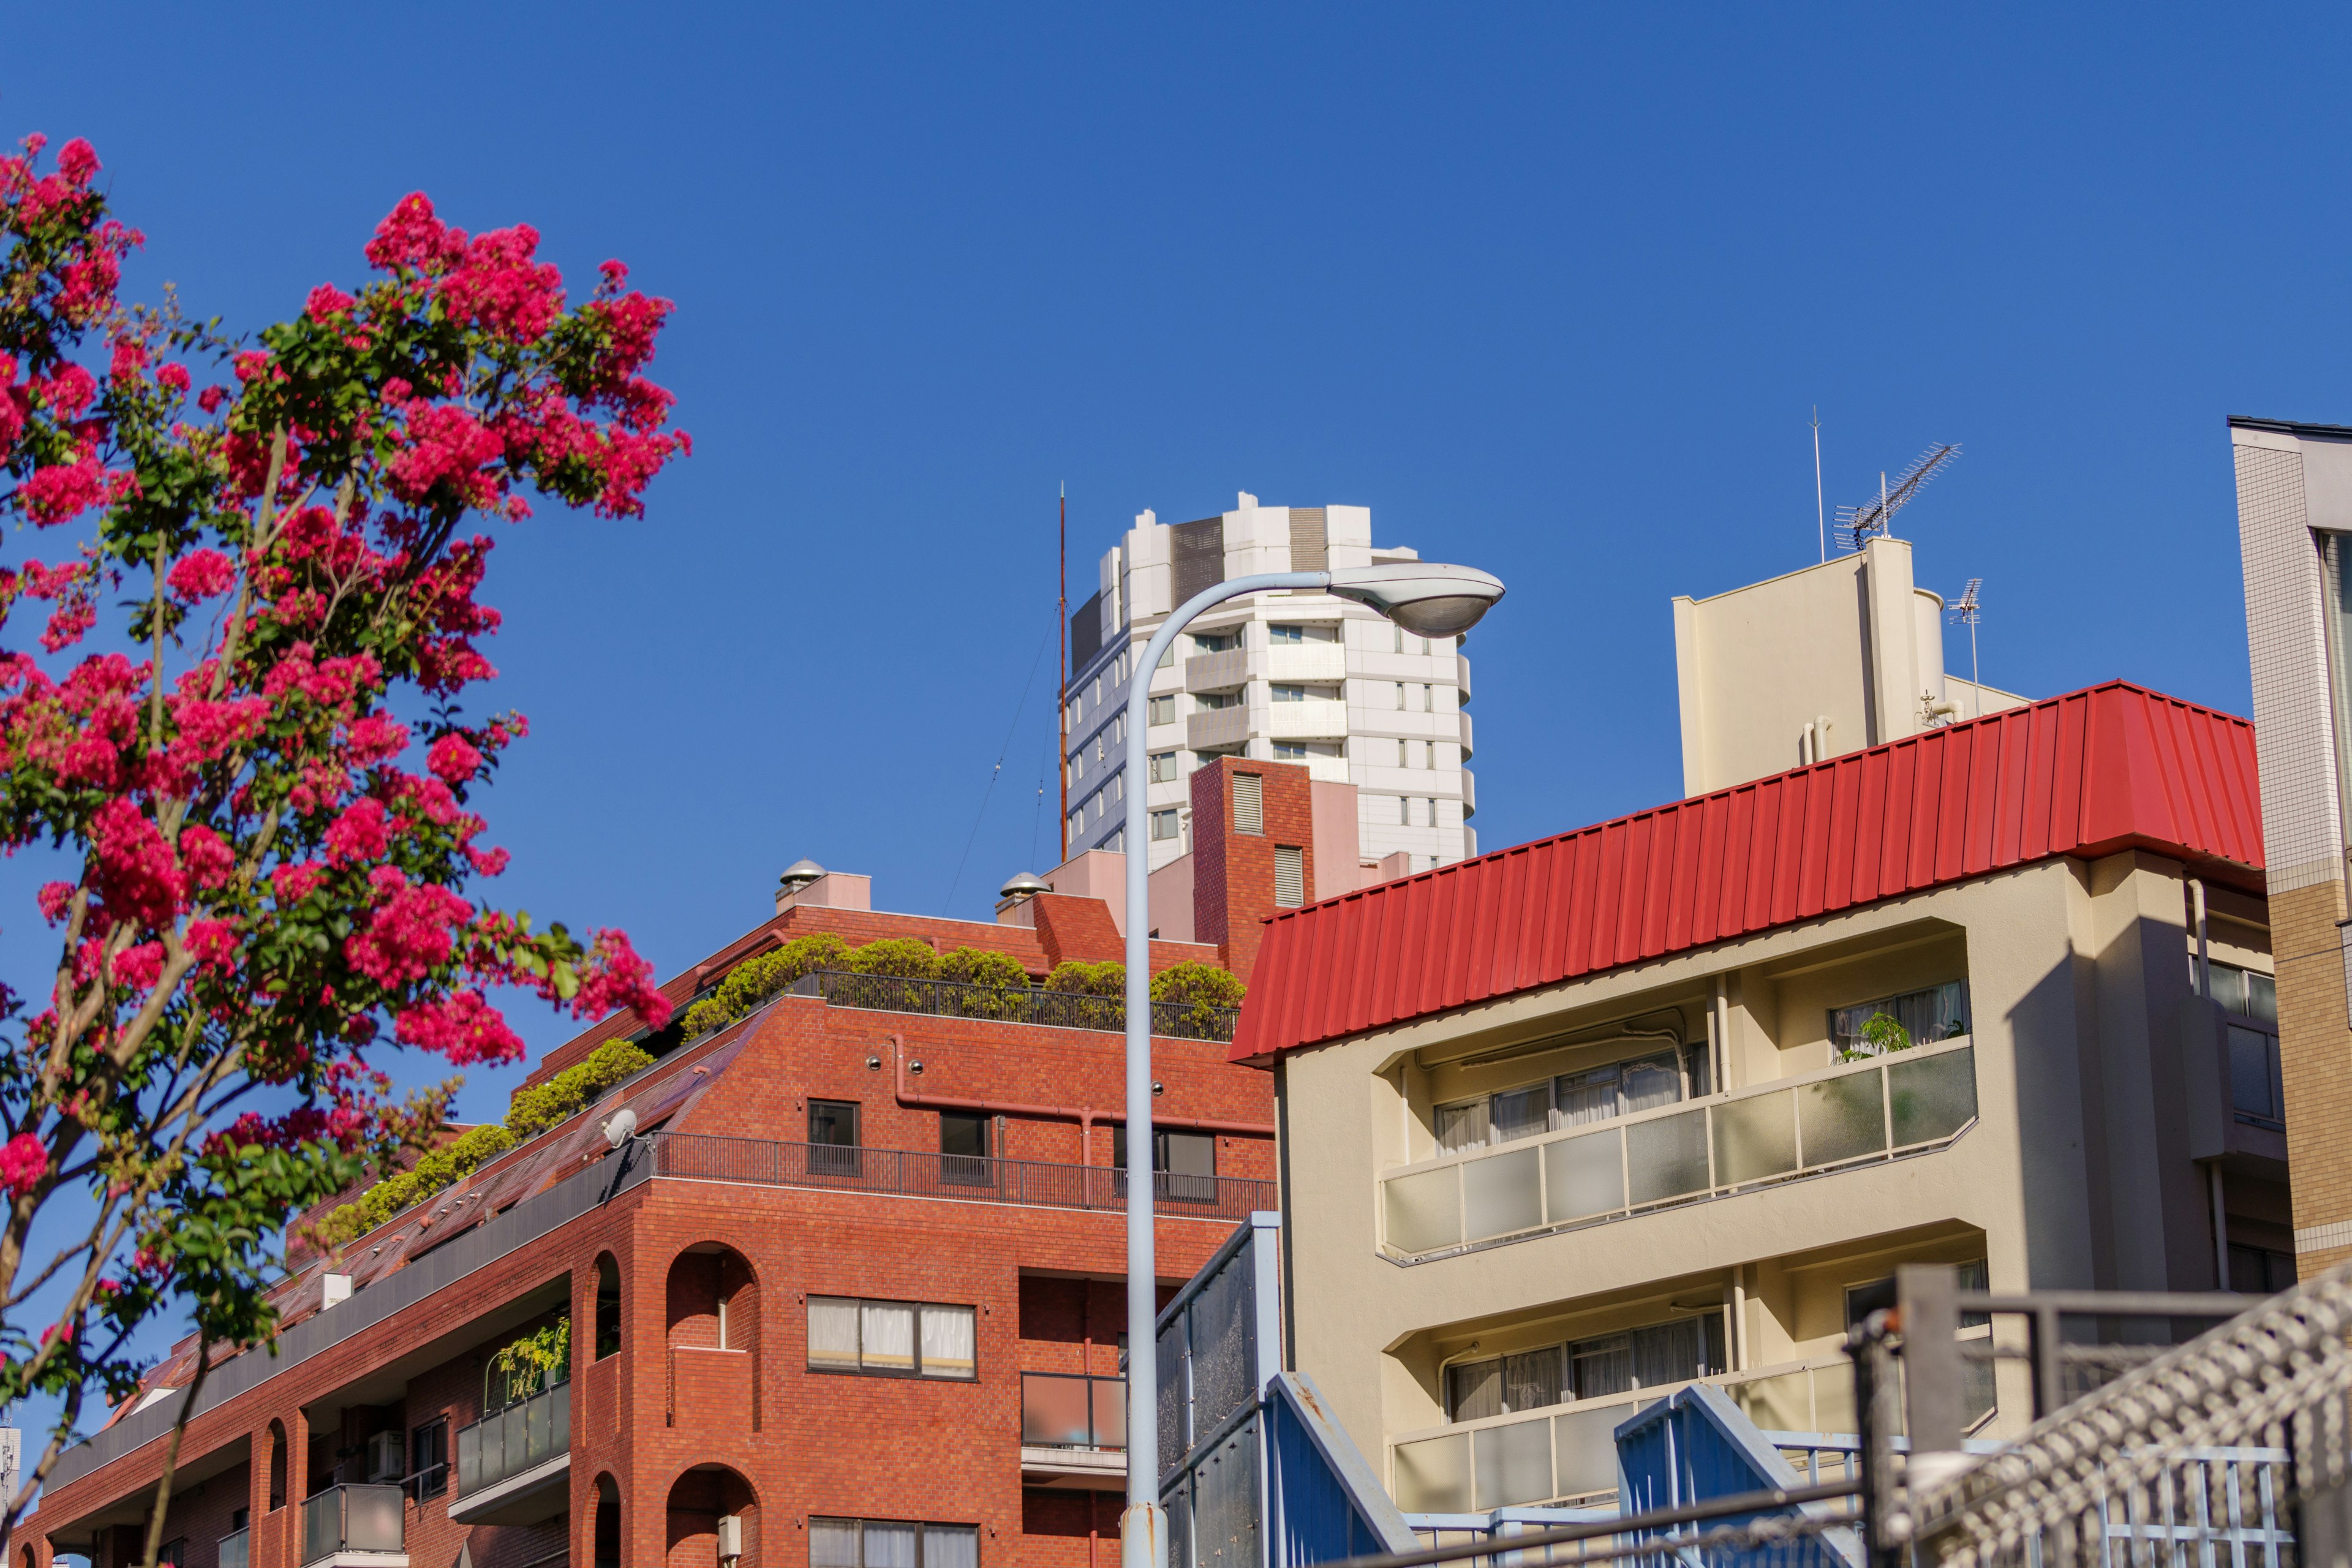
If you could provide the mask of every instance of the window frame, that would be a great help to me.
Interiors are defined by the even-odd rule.
[[[803,1370],[811,1375],[837,1375],[940,1383],[977,1383],[980,1377],[977,1304],[928,1301],[903,1299],[848,1297],[810,1290],[803,1296]],[[972,1327],[973,1354],[970,1372],[932,1373],[922,1370],[923,1314],[926,1309],[969,1313]],[[820,1300],[854,1306],[859,1329],[859,1365],[820,1364],[812,1360],[807,1324],[809,1312]],[[913,1312],[909,1365],[905,1368],[864,1366],[863,1331],[866,1310],[871,1307],[905,1308]]]
[[[862,1101],[845,1101],[811,1097],[805,1102],[808,1123],[808,1142],[814,1146],[856,1149],[862,1147]],[[820,1107],[846,1111],[849,1134],[847,1141],[819,1140],[815,1135],[817,1129],[816,1121]]]
[[[451,1462],[449,1458],[449,1417],[445,1414],[408,1429],[409,1467],[411,1475],[404,1479],[415,1501],[421,1506],[428,1499],[442,1496],[449,1489]],[[441,1458],[428,1462],[422,1458],[420,1446],[428,1436],[436,1438],[433,1446]]]
[[[949,1521],[818,1515],[812,1512],[806,1515],[812,1548],[808,1554],[813,1568],[815,1561],[814,1540],[816,1528],[821,1525],[847,1525],[856,1527],[857,1542],[856,1568],[865,1568],[864,1532],[868,1525],[909,1526],[916,1531],[916,1550],[913,1568],[927,1568],[926,1536],[930,1530],[951,1531],[971,1535],[973,1543],[972,1568],[980,1568],[982,1531],[979,1525]]]
[[[1153,842],[1176,841],[1181,837],[1178,807],[1166,807],[1150,812],[1150,836]]]

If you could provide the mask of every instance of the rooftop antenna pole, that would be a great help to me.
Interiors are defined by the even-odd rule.
[[[1067,661],[1069,628],[1066,595],[1066,481],[1060,485],[1059,511],[1059,595],[1057,601],[1057,619],[1060,639],[1061,679],[1058,683],[1056,768],[1060,783],[1060,855],[1056,865],[1067,862],[1069,833],[1067,802],[1068,771],[1067,751],[1069,673]]]
[[[1887,484],[1885,471],[1881,470],[1881,493],[1878,521],[1878,531],[1882,536],[1891,537],[1891,526],[1888,520],[1887,502]]]
[[[1818,405],[1814,405],[1811,423],[1816,475],[1817,526],[1819,531],[1821,561],[1826,563],[1826,531],[1819,434]]]
[[[1861,551],[1874,535],[1892,538],[1891,517],[1914,500],[1924,486],[1958,457],[1959,448],[1951,443],[1931,447],[1902,472],[1891,478],[1882,469],[1878,500],[1858,506],[1841,505],[1839,536],[1842,549]]]
[[[1977,628],[1981,611],[1979,594],[1982,579],[1971,578],[1952,609],[1952,618],[1965,622],[1969,628],[1971,655],[1971,683],[1973,694],[1972,717],[1981,718],[1981,690],[1979,678]]]

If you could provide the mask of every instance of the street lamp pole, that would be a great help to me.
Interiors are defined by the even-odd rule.
[[[1176,607],[1150,639],[1129,676],[1125,763],[1125,1113],[1127,1134],[1128,1485],[1121,1527],[1121,1568],[1169,1568],[1166,1517],[1159,1502],[1157,1306],[1150,1037],[1147,711],[1151,673],[1181,630],[1202,612],[1225,600],[1273,590],[1325,591],[1370,605],[1409,630],[1426,636],[1451,636],[1469,628],[1505,592],[1499,580],[1474,569],[1430,563],[1404,562],[1335,571],[1260,574],[1218,584]]]

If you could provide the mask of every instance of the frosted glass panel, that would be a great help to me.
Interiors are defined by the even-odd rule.
[[[858,1302],[853,1300],[812,1296],[807,1302],[808,1331],[808,1359],[810,1366],[856,1369],[859,1363],[858,1344]]]
[[[863,1526],[863,1568],[915,1568],[917,1547],[917,1528],[914,1524],[868,1521]]]
[[[1386,1239],[1390,1247],[1407,1252],[1423,1252],[1461,1243],[1458,1166],[1385,1181]]]
[[[866,1302],[861,1306],[862,1363],[866,1370],[912,1371],[914,1366],[914,1309],[908,1305]]]
[[[858,1525],[854,1520],[812,1517],[808,1521],[810,1568],[858,1568]]]
[[[1538,1226],[1542,1223],[1539,1150],[1528,1149],[1470,1161],[1461,1167],[1468,1239],[1475,1241]]]
[[[1971,1046],[1929,1058],[1891,1061],[1887,1068],[1895,1142],[1899,1146],[1943,1138],[1956,1132],[1978,1113],[1973,1072],[1973,1049]]]
[[[1614,1428],[1634,1413],[1630,1404],[1560,1415],[1553,1418],[1556,1471],[1555,1496],[1570,1497],[1616,1489],[1618,1457],[1613,1436]]]
[[[1544,1151],[1548,1220],[1554,1224],[1594,1215],[1618,1211],[1625,1205],[1621,1132],[1612,1130],[1549,1143]]]
[[[921,1310],[921,1370],[926,1376],[964,1378],[973,1376],[975,1369],[975,1310],[969,1307],[926,1305]]]
[[[1736,1404],[1758,1427],[1767,1430],[1813,1430],[1809,1374],[1801,1371],[1734,1384],[1727,1390]],[[1829,1429],[1853,1431],[1852,1426]]]
[[[1832,1365],[1816,1368],[1811,1372],[1814,1408],[1821,1430],[1845,1433],[1859,1431],[1853,1373],[1849,1366]],[[1984,1364],[1963,1363],[1964,1369]]]
[[[1477,1431],[1473,1434],[1476,1465],[1474,1509],[1481,1510],[1543,1500],[1551,1495],[1552,1471],[1549,1418],[1540,1418]]]
[[[977,1527],[925,1524],[922,1533],[922,1568],[978,1568]]]
[[[1469,1436],[1463,1434],[1398,1445],[1395,1449],[1396,1501],[1400,1510],[1415,1512],[1462,1512],[1470,1510]]]
[[[1720,1184],[1730,1185],[1788,1173],[1796,1168],[1794,1123],[1791,1094],[1785,1090],[1718,1105],[1714,1110],[1714,1132],[1716,1143],[1716,1179]]]
[[[1873,1071],[1800,1086],[1796,1090],[1805,1165],[1818,1167],[1883,1151],[1886,1146],[1880,1073]]]
[[[1632,1203],[1643,1204],[1706,1190],[1708,1184],[1706,1112],[1695,1110],[1632,1125],[1625,1129]]]

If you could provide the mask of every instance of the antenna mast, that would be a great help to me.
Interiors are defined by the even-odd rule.
[[[1971,657],[1972,717],[1981,718],[1981,689],[1978,676],[1977,626],[1980,619],[1981,608],[1979,594],[1982,578],[1971,578],[1950,611],[1950,618],[1966,624],[1969,631]]]
[[[1059,511],[1059,593],[1057,602],[1057,623],[1060,638],[1060,675],[1057,701],[1057,744],[1056,767],[1060,784],[1059,827],[1061,849],[1057,866],[1068,859],[1067,760],[1068,710],[1068,624],[1066,593],[1066,481],[1060,485]]]
[[[1816,477],[1817,528],[1819,531],[1821,561],[1826,563],[1826,531],[1819,434],[1820,423],[1817,405],[1813,409],[1811,424]]]
[[[1921,489],[1960,454],[1957,444],[1932,446],[1890,482],[1884,469],[1881,474],[1881,492],[1876,500],[1861,505],[1840,507],[1840,541],[1842,549],[1859,550],[1872,536],[1888,536],[1892,515],[1916,498]]]

